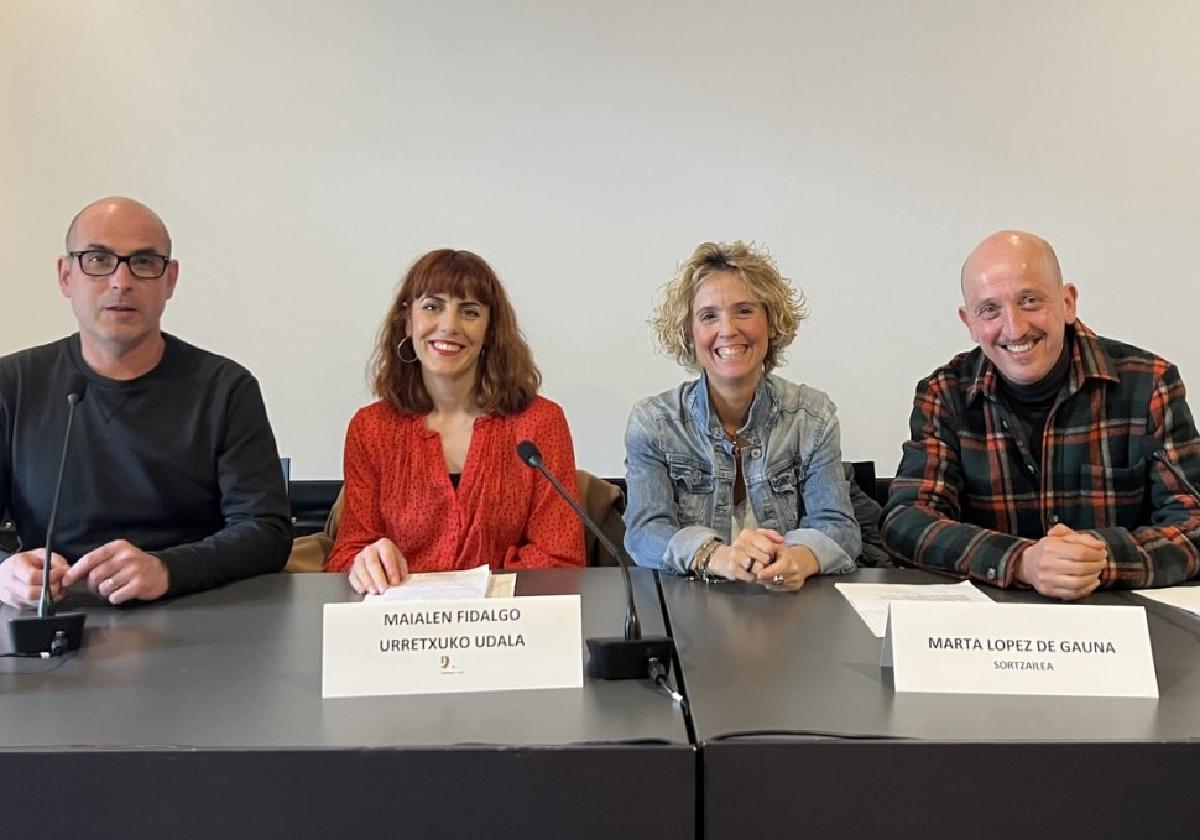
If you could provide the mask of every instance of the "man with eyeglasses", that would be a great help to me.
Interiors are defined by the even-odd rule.
[[[145,601],[202,589],[283,567],[290,547],[289,511],[276,445],[257,382],[242,366],[162,332],[159,321],[177,285],[179,269],[165,225],[151,209],[131,199],[116,197],[98,200],[79,211],[68,229],[65,254],[58,259],[58,284],[79,322],[76,335],[0,358],[0,509],[8,508],[16,525],[20,550],[8,556],[0,551],[0,602],[22,607],[35,606],[40,595],[44,544],[68,405],[66,395],[86,379],[86,397],[76,409],[55,531],[50,584],[55,599],[77,581],[110,602]]]

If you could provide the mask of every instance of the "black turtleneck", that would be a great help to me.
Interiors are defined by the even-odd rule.
[[[1025,384],[1010,382],[1001,375],[998,379],[999,383],[998,394],[1015,418],[1035,464],[1041,464],[1045,423],[1059,393],[1065,387],[1069,375],[1072,341],[1072,332],[1069,328],[1065,333],[1062,350],[1058,359],[1046,376],[1036,382]]]

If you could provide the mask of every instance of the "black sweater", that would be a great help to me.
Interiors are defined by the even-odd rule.
[[[97,375],[83,360],[78,334],[0,358],[0,506],[12,513],[22,551],[43,547],[68,407],[66,395],[80,375],[87,379],[87,393],[76,410],[53,547],[71,563],[89,551],[114,539],[124,539],[161,559],[169,572],[169,595],[212,587],[231,580],[283,568],[291,544],[290,513],[276,446],[256,379],[238,364],[167,335],[163,358],[151,372],[131,381],[116,381]]]

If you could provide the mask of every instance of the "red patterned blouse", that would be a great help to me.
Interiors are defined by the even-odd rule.
[[[325,563],[326,571],[348,571],[358,551],[380,538],[389,537],[405,557],[410,571],[417,572],[473,568],[486,562],[495,570],[585,565],[582,526],[573,512],[540,474],[524,465],[515,453],[518,442],[531,439],[541,450],[545,465],[573,494],[577,493],[573,447],[565,416],[558,404],[538,396],[523,413],[507,417],[486,415],[476,419],[457,492],[450,483],[439,434],[425,427],[423,415],[404,414],[380,401],[360,409],[349,423],[344,450],[345,498],[335,544]]]

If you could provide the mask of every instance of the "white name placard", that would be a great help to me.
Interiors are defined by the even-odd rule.
[[[881,665],[892,668],[896,692],[1102,696],[1158,698],[1158,689],[1144,608],[1135,606],[991,604],[901,601],[891,603]]]
[[[366,602],[327,604],[324,608],[322,686],[323,698],[341,697],[581,687],[583,683],[580,602],[578,594],[508,598],[410,602]]]

